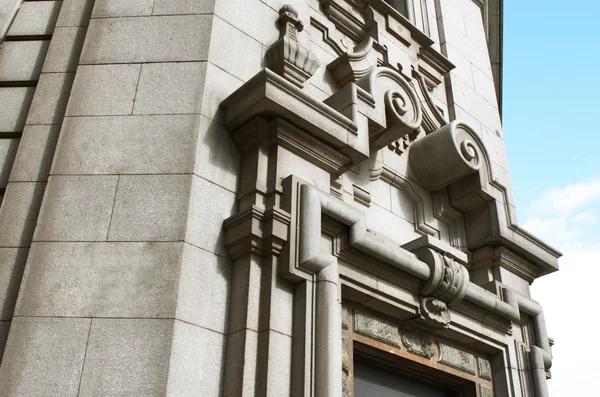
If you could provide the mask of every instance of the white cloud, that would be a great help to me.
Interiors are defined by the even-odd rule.
[[[600,201],[600,178],[586,182],[578,183],[574,184],[570,184],[562,188],[555,188],[548,191],[539,199],[535,201],[531,207],[531,213],[555,214],[568,215],[587,205]]]
[[[587,348],[581,348],[580,344],[593,344],[593,337],[600,325],[600,320],[594,315],[597,286],[597,280],[600,280],[600,240],[596,232],[600,226],[600,220],[596,215],[600,210],[600,178],[583,183],[571,184],[561,188],[552,189],[543,194],[529,209],[530,215],[523,227],[555,246],[565,254],[559,261],[560,271],[537,280],[532,284],[532,297],[540,302],[544,308],[549,335],[555,339],[553,350],[554,357],[552,371],[553,379],[548,382],[551,396],[586,395],[596,388],[596,377],[593,353]]]

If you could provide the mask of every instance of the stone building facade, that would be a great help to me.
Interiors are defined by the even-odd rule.
[[[0,311],[0,397],[66,396],[263,396],[324,397],[381,395],[377,388],[387,384],[398,396],[545,397],[551,362],[551,348],[541,306],[530,297],[529,286],[536,278],[557,270],[559,253],[517,226],[500,119],[502,60],[502,0],[287,0],[205,0],[83,0],[41,1],[0,0]]]

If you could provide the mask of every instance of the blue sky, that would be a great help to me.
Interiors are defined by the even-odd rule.
[[[600,288],[600,131],[598,119],[600,100],[600,38],[599,27],[600,3],[590,0],[580,1],[569,7],[568,2],[535,0],[519,1],[506,0],[504,17],[504,78],[503,129],[517,210],[520,224],[563,252],[559,272],[537,280],[532,287],[532,296],[544,305],[549,335],[555,339],[553,377],[549,384],[551,397],[590,395],[597,393],[595,361],[596,339],[600,332],[595,291]]]

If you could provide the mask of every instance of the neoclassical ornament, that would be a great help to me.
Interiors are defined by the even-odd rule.
[[[476,134],[466,123],[455,120],[439,129],[416,141],[412,144],[409,154],[409,160],[412,170],[421,184],[430,190],[441,188],[480,170],[485,161],[482,147]]]
[[[319,62],[314,54],[300,44],[297,39],[297,33],[303,30],[304,25],[298,18],[298,12],[290,5],[284,5],[279,12],[278,26],[280,31],[280,38],[267,50],[266,57],[268,67],[276,73],[285,78],[289,81],[300,87],[315,73],[319,66]]]
[[[435,298],[431,297],[421,297],[420,302],[419,313],[422,319],[431,321],[440,325],[445,328],[447,328],[451,321],[451,315],[445,302]]]

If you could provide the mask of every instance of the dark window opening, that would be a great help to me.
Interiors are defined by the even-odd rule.
[[[408,19],[409,19],[408,4],[408,0],[384,0],[388,3],[402,15]]]
[[[425,381],[417,378],[404,375],[372,364],[361,360],[354,363],[354,397],[420,397],[424,396],[429,397],[457,397],[456,392],[448,388]]]

